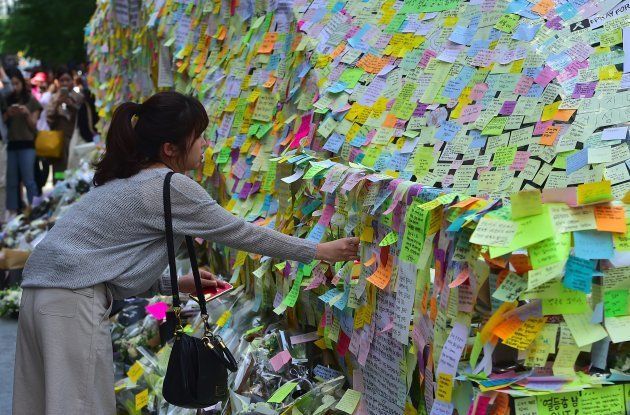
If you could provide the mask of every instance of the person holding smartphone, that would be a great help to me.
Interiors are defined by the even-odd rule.
[[[70,153],[70,144],[73,133],[76,126],[77,114],[83,102],[83,97],[81,93],[73,89],[74,85],[73,78],[71,72],[65,68],[58,71],[56,75],[55,81],[58,87],[58,91],[53,96],[47,109],[47,121],[51,130],[59,130],[63,132],[64,140],[64,145],[62,157],[53,161],[53,178],[55,182],[63,178],[59,175],[65,171],[68,163],[68,157]]]
[[[6,101],[5,107],[2,112],[3,119],[7,126],[7,161],[6,178],[7,182],[6,193],[6,208],[10,216],[17,214],[20,206],[20,178],[26,188],[29,207],[38,191],[34,176],[35,158],[34,142],[37,131],[36,125],[42,108],[38,101],[31,95],[30,88],[19,70],[13,69],[9,74],[13,90]]]

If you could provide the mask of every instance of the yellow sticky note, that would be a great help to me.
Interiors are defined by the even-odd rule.
[[[221,327],[225,326],[225,325],[231,316],[231,312],[230,310],[226,310],[219,318],[216,323],[217,327]]]
[[[131,382],[136,383],[137,381],[144,372],[144,368],[143,367],[140,363],[139,361],[136,361],[130,368],[127,373],[127,375],[131,381]]]
[[[344,394],[340,401],[339,401],[335,407],[335,409],[342,411],[348,414],[353,414],[360,400],[361,396],[361,392],[351,389],[347,389]]]
[[[542,213],[542,196],[540,190],[534,189],[536,190],[526,190],[512,194],[511,198],[512,216],[513,219],[535,215]]]
[[[593,183],[587,183],[578,185],[577,196],[577,202],[581,205],[585,205],[604,202],[613,200],[611,182],[607,180]]]
[[[577,314],[565,314],[563,317],[569,328],[578,347],[582,347],[593,343],[607,337],[607,333],[601,325],[602,324],[597,324],[591,323],[591,320],[593,312],[589,310],[585,313]]]
[[[552,237],[555,231],[548,207],[544,205],[542,214],[516,219],[515,221],[518,225],[517,231],[512,241],[508,247],[490,247],[490,254],[492,258],[504,255],[515,250],[529,246],[548,238]],[[536,228],[536,232],[530,231]]]
[[[149,401],[148,393],[148,389],[144,389],[143,391],[135,395],[135,410],[139,410],[143,408],[148,405],[148,399]]]
[[[453,379],[453,375],[444,373],[438,373],[436,398],[441,401],[450,403],[452,399]]]
[[[536,318],[529,318],[509,337],[503,341],[503,344],[521,350],[526,350],[544,327],[546,321],[546,317],[540,317]]]

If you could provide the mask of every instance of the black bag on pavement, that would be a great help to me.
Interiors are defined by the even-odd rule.
[[[173,172],[169,172],[165,178],[163,190],[164,210],[167,247],[173,299],[173,309],[177,318],[177,325],[173,347],[171,352],[163,385],[163,396],[166,401],[176,406],[186,408],[204,408],[215,404],[226,399],[228,395],[228,375],[227,370],[233,371],[237,370],[236,362],[232,354],[220,337],[213,334],[210,329],[205,299],[203,292],[192,239],[189,235],[185,237],[195,283],[197,295],[204,326],[204,334],[201,339],[190,336],[183,332],[180,316],[181,307],[178,291],[171,209],[170,188],[170,183]]]

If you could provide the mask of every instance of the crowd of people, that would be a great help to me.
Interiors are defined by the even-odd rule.
[[[21,213],[27,213],[42,194],[43,189],[51,178],[54,183],[63,178],[73,151],[73,147],[81,143],[98,141],[99,135],[95,127],[98,119],[94,104],[94,98],[89,89],[83,71],[75,69],[61,68],[56,71],[35,68],[27,72],[15,67],[4,67],[0,64],[0,175],[0,222],[7,221]],[[61,139],[58,154],[52,157],[37,153],[37,140],[47,140],[50,135],[45,132],[55,132]]]

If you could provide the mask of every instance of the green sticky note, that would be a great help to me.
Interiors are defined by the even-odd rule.
[[[412,13],[431,12],[442,11],[451,9],[456,8],[459,4],[461,0],[438,0],[440,1],[432,0],[405,0],[401,12]]]
[[[298,272],[294,281],[292,288],[283,300],[283,304],[289,307],[294,307],[298,298],[303,277],[303,272]]]
[[[231,150],[229,147],[223,147],[220,152],[216,162],[217,164],[221,164],[226,163],[229,159],[230,154]]]
[[[407,16],[406,13],[397,13],[392,19],[388,25],[385,29],[385,33],[392,34],[398,32],[400,27],[404,22]]]
[[[549,394],[536,397],[537,405],[537,415],[553,415],[558,414],[559,407],[562,405],[562,410],[569,414],[578,414],[583,412],[578,412],[578,409],[580,401],[580,392],[571,392],[567,393]]]
[[[408,209],[406,216],[406,226],[399,258],[404,261],[412,263],[416,263],[420,257],[424,243],[426,227],[430,211],[422,209],[419,202],[414,201]]]
[[[347,389],[344,394],[340,401],[339,401],[335,407],[335,409],[339,410],[351,415],[353,414],[360,400],[361,396],[361,392],[355,391],[357,390]]]
[[[542,213],[542,199],[541,192],[536,189],[532,190],[525,190],[511,195],[511,203],[512,219],[515,219],[535,215]]]
[[[499,147],[496,151],[493,157],[492,164],[493,167],[497,167],[510,166],[513,162],[516,155],[517,150],[517,146],[507,146],[503,147]]]
[[[354,88],[363,74],[364,70],[360,68],[348,68],[340,75],[339,81],[345,83],[347,88]]]
[[[529,246],[546,239],[550,238],[554,235],[555,229],[550,214],[548,205],[544,205],[542,214],[527,217],[514,220],[518,226],[516,233],[512,241],[508,247],[489,247],[491,257],[495,258],[525,247]]]
[[[413,172],[417,179],[421,179],[428,173],[430,168],[434,161],[433,152],[434,151],[433,147],[426,147],[417,147],[414,156],[414,168]]]
[[[505,126],[508,120],[508,117],[504,117],[496,116],[484,127],[481,134],[488,136],[497,136],[502,134]]]
[[[281,403],[293,390],[297,386],[297,382],[288,382],[283,385],[269,398],[268,403]]]
[[[504,14],[497,22],[494,27],[497,29],[506,33],[512,33],[519,22],[520,16],[513,14]]]
[[[624,412],[625,405],[624,390],[624,385],[615,385],[600,388],[586,389],[582,390],[579,405],[579,414],[592,414],[596,415],[601,414],[620,414]]]
[[[255,134],[257,138],[262,138],[272,129],[273,125],[273,123],[267,123],[269,124],[265,124],[261,125],[257,132]]]
[[[588,312],[590,309],[587,300],[586,293],[561,286],[553,286],[550,290],[556,290],[553,297],[542,299],[542,310],[544,315],[571,314],[580,314]]]
[[[543,267],[566,260],[569,255],[571,247],[571,233],[557,233],[551,238],[541,241],[528,247],[528,252],[531,264],[534,269],[542,268]]]
[[[255,327],[246,331],[246,332],[243,334],[247,336],[248,335],[261,331],[266,326],[258,326],[256,327]]]
[[[398,240],[398,235],[397,233],[392,231],[393,232],[388,233],[381,241],[378,246],[388,246],[393,244],[397,242]]]
[[[619,289],[615,290],[611,290],[605,291],[604,296],[604,309],[605,317],[612,317],[623,316],[628,314],[628,301],[630,293],[628,289]]]

